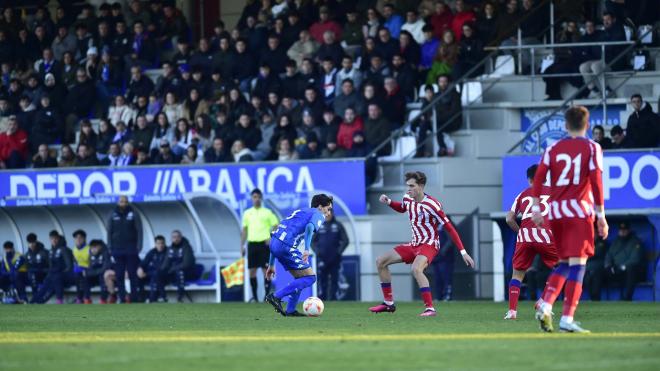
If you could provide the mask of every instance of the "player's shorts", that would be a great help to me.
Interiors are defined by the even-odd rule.
[[[288,245],[277,239],[273,238],[270,244],[270,251],[279,262],[287,271],[296,270],[302,270],[310,268],[309,259],[307,263],[303,261],[302,253],[296,248]]]
[[[424,244],[414,246],[410,244],[403,244],[395,247],[394,250],[399,254],[405,264],[412,264],[415,259],[418,255],[424,255],[428,260],[429,265],[438,253],[438,249],[432,245]]]
[[[550,226],[552,231],[555,244],[560,259],[565,260],[571,257],[590,257],[594,255],[594,227],[593,222],[589,219],[568,218],[564,219],[554,219],[550,221]]]
[[[269,248],[267,242],[263,241],[264,242],[248,242],[247,249],[248,265],[248,269],[265,267],[268,265],[269,257]]]
[[[525,271],[530,268],[536,255],[540,254],[542,260],[545,265],[550,268],[554,267],[557,263],[559,259],[556,247],[551,244],[544,244],[533,242],[518,242],[515,247],[515,250],[513,258],[513,269],[521,271]]]

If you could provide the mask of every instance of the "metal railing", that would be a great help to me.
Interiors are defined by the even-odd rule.
[[[470,69],[459,79],[451,83],[446,91],[438,95],[425,107],[421,109],[418,115],[406,121],[403,126],[393,131],[389,137],[375,147],[365,158],[366,159],[373,157],[382,149],[397,139],[405,135],[411,127],[412,123],[423,118],[426,113],[435,108],[439,101],[455,90],[470,79],[473,73],[483,68],[485,70],[487,65],[493,58],[499,54],[499,48],[487,54],[481,61]],[[554,5],[552,0],[543,0],[538,3],[507,30],[507,34],[517,29],[520,36],[520,25],[530,17],[543,9],[546,5],[550,4],[550,34],[554,34]],[[459,112],[438,128],[435,113],[433,113],[432,132],[431,138],[436,138],[439,131],[447,127],[452,121],[458,117],[461,113]],[[501,79],[497,79],[487,88],[482,90],[480,96],[472,100],[468,105],[468,107],[478,100]],[[437,141],[433,140],[433,156],[437,157]],[[492,43],[498,45],[501,43],[502,39],[498,38]],[[409,155],[402,159],[403,162],[413,156]],[[422,146],[418,144],[416,150]],[[547,26],[543,33],[547,32]],[[554,40],[554,36],[551,36],[551,40]]]
[[[605,77],[609,69],[632,51],[641,42],[637,41],[629,42],[612,42],[606,44],[613,45],[622,45],[629,44],[626,48],[617,54],[609,63],[605,64],[603,70],[590,81],[586,82],[549,114],[544,117],[530,127],[524,137],[514,144],[506,153],[512,153],[517,149],[532,136],[538,134],[540,128],[559,112],[564,110],[570,106],[588,87],[588,85],[598,79],[601,81],[601,95],[598,103],[595,107],[603,106],[603,120],[607,121],[607,95],[605,87],[606,85]],[[627,76],[613,89],[615,91],[622,86],[639,71],[631,70]],[[638,40],[642,39],[646,36],[655,32],[660,27],[657,25],[640,36],[639,35]],[[580,46],[580,44],[593,46],[593,43],[580,43],[576,44],[559,44],[560,46],[565,47]],[[542,143],[540,139],[537,143],[537,151],[541,152]],[[601,58],[604,62],[604,46],[603,46]],[[549,74],[543,76],[553,76]]]

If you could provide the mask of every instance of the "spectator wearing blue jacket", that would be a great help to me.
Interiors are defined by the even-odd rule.
[[[400,34],[403,23],[403,18],[399,15],[395,13],[394,5],[390,3],[384,4],[383,13],[385,20],[384,27],[388,29],[390,33],[393,38],[398,39]]]

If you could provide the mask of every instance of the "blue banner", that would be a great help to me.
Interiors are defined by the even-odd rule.
[[[220,164],[192,166],[163,166],[104,168],[74,168],[39,170],[0,171],[0,207],[114,203],[120,195],[127,195],[132,202],[180,201],[185,193],[213,193],[224,199],[238,212],[241,200],[249,197],[249,192],[256,187],[260,188],[285,215],[307,205],[309,192],[319,189],[334,193],[344,202],[353,214],[362,215],[366,213],[366,193],[363,161],[321,161],[315,162],[240,164]]]
[[[603,184],[606,209],[625,209],[660,208],[660,152],[656,151],[606,152],[603,161]],[[526,155],[522,156],[508,156],[503,159],[502,210],[509,210],[516,196],[523,190],[528,187],[526,176],[526,169],[530,166],[539,162],[541,155]]]
[[[553,114],[554,108],[550,109],[521,109],[521,131],[525,133],[539,122],[551,115],[530,137],[523,142],[522,147],[522,152],[529,153],[537,153],[539,148],[543,149],[548,145],[553,143],[566,136],[565,124],[562,110]],[[602,107],[587,107],[590,111],[590,128],[596,125],[600,125],[608,129],[616,125],[621,125],[620,114],[626,110],[626,104],[610,105],[606,109],[607,118],[604,117]],[[590,129],[587,135],[591,135]]]

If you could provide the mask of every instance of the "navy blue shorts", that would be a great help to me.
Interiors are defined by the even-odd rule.
[[[303,270],[311,267],[309,263],[303,261],[302,253],[296,248],[287,245],[277,239],[273,238],[270,243],[270,251],[274,256],[287,271],[294,270]]]

